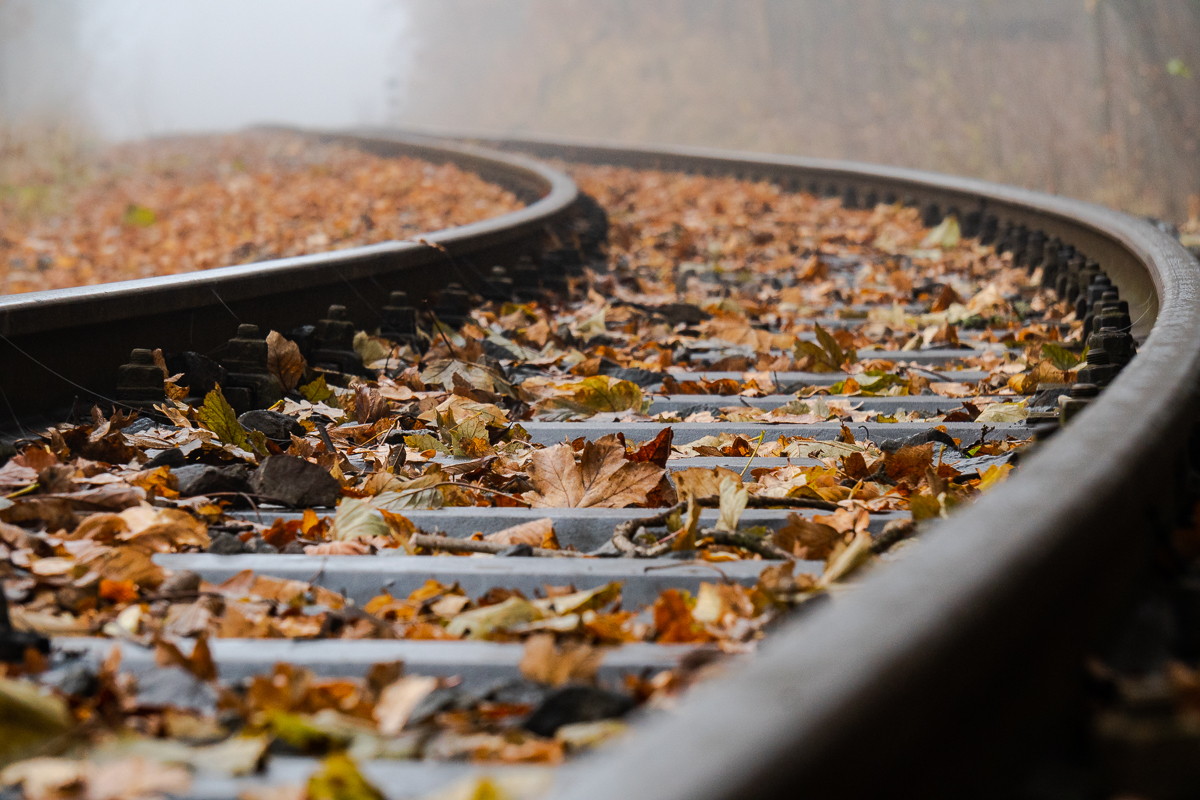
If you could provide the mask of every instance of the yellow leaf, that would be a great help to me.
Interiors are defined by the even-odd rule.
[[[920,246],[923,249],[937,248],[947,249],[955,247],[961,239],[961,230],[957,218],[953,215],[949,215],[925,237]]]
[[[307,789],[307,800],[385,800],[385,795],[362,775],[354,761],[343,753],[335,753],[322,761],[320,769],[310,776]]]
[[[0,678],[0,763],[9,763],[33,751],[40,745],[66,732],[71,727],[73,720],[65,702],[49,692],[28,681]]]
[[[205,398],[204,404],[196,411],[196,418],[202,426],[216,434],[221,441],[249,451],[254,449],[245,430],[238,421],[236,413],[225,398],[218,383]]]
[[[454,617],[446,627],[447,632],[456,637],[479,639],[485,638],[494,630],[507,628],[517,624],[539,620],[544,616],[531,602],[518,597],[512,597],[503,602],[461,613]]]
[[[986,423],[1016,423],[1024,420],[1030,415],[1027,407],[1021,403],[993,403],[985,408],[974,421],[981,424]]]
[[[328,386],[323,375],[319,375],[317,379],[309,383],[299,387],[298,391],[308,401],[314,403],[319,403],[328,400],[334,396],[333,392]]]
[[[570,384],[560,384],[555,388],[561,393],[536,403],[535,412],[562,415],[589,415],[634,410],[640,411],[643,405],[643,394],[641,388],[629,381],[617,380],[607,376],[598,375]]]
[[[981,473],[981,479],[978,487],[980,491],[987,491],[1006,480],[1013,467],[1012,463],[1000,465],[993,464]]]

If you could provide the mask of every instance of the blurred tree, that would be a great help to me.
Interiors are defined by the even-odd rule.
[[[1199,71],[1196,0],[1090,0],[939,0],[579,0],[444,0],[410,4],[417,50],[408,75],[400,121],[409,125],[649,142],[675,142],[860,159],[978,176],[1092,199],[1140,212],[1180,216],[1194,184],[1196,81],[1166,67],[1173,57]]]

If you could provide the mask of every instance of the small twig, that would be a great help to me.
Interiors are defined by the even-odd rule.
[[[514,501],[529,505],[529,501],[523,498],[490,488],[470,483],[451,482],[438,482],[425,487],[407,490],[397,493],[398,497],[414,494],[418,494],[433,488],[444,486],[453,486],[463,488],[468,488],[491,493],[491,494],[505,497]]]
[[[143,596],[138,598],[137,602],[154,602],[162,600],[171,601],[177,601],[185,599],[193,599],[203,597],[226,597],[224,593],[217,591],[195,590],[164,594],[155,594]]]
[[[645,572],[669,569],[685,566],[701,567],[711,569],[718,573],[727,584],[734,584],[737,582],[732,579],[722,570],[710,563],[700,560],[693,560],[689,561],[679,561],[672,564],[648,566],[642,569]]]
[[[759,436],[754,449],[739,476],[743,478],[750,465],[756,456],[759,449],[765,438],[765,428]]]
[[[779,560],[791,560],[793,556],[764,537],[713,529],[706,529],[699,532],[699,537],[712,539],[715,544],[738,547],[748,550],[768,559]]]
[[[774,507],[787,508],[809,508],[821,510],[837,510],[839,505],[827,501],[804,497],[798,498],[787,497],[783,498],[765,497],[751,494],[748,498],[746,508],[770,508]],[[711,508],[720,506],[720,496],[709,496],[694,499],[696,503],[702,507]]]
[[[422,534],[418,533],[412,535],[409,541],[414,545],[431,549],[438,549],[451,551],[485,553],[494,555],[502,552],[513,545],[459,538],[434,534]],[[589,556],[581,552],[533,547],[531,555],[538,557],[553,557],[584,558]]]
[[[648,549],[640,547],[632,542],[633,537],[639,529],[649,526],[664,525],[671,515],[683,509],[686,504],[681,502],[657,514],[649,517],[628,520],[617,525],[612,536],[612,543],[621,552],[634,557],[653,557],[669,550],[670,544],[666,544],[664,550],[661,543]]]

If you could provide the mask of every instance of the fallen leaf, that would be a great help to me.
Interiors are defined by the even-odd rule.
[[[573,415],[591,416],[598,413],[642,410],[644,400],[641,388],[630,381],[618,380],[598,374],[574,384],[561,384],[556,388],[560,393],[540,401],[534,405],[535,413],[542,414],[561,412]]]
[[[568,682],[593,683],[604,656],[600,650],[582,642],[565,642],[561,647],[556,646],[554,634],[538,634],[527,638],[524,653],[519,666],[521,673],[530,680],[552,686],[558,686]]]
[[[626,459],[624,447],[615,435],[610,434],[595,442],[585,442],[580,465],[576,465],[573,448],[560,445],[533,452],[529,468],[529,475],[535,491],[525,493],[524,497],[535,507],[621,508],[643,502],[665,474],[665,469],[654,464],[631,462]]]
[[[934,443],[903,447],[893,453],[885,453],[884,468],[885,474],[894,481],[908,480],[915,485],[923,476],[932,463],[933,457]]]
[[[971,396],[975,393],[968,384],[957,382],[931,382],[928,388],[935,394],[946,397],[959,398]]]
[[[749,491],[742,484],[740,479],[736,481],[727,477],[722,480],[719,489],[719,518],[715,527],[719,530],[735,532],[740,518],[746,507],[749,497]]]
[[[0,763],[9,763],[32,753],[42,745],[68,731],[74,722],[66,703],[58,697],[29,681],[0,678]]]
[[[1012,463],[1002,465],[994,464],[987,467],[984,471],[980,473],[980,481],[978,487],[980,491],[987,491],[1006,480],[1013,467]]]
[[[409,717],[423,699],[437,687],[438,682],[436,678],[425,676],[406,676],[399,679],[385,688],[381,693],[373,711],[373,717],[377,721],[380,733],[387,736],[394,736],[402,730]]]
[[[1028,408],[1022,403],[994,403],[989,405],[980,413],[974,422],[995,424],[1002,423],[1016,423],[1021,422],[1028,418],[1029,414]]]
[[[783,549],[794,554],[798,559],[823,560],[828,557],[833,548],[841,539],[842,533],[832,526],[809,520],[797,513],[789,513],[786,524],[772,534],[774,543]]]
[[[734,471],[721,467],[707,468],[692,467],[676,471],[671,474],[671,478],[679,495],[700,498],[719,496],[721,484],[726,480],[733,480],[740,483],[742,478]]]
[[[279,379],[285,390],[292,391],[298,386],[307,369],[307,365],[298,345],[294,342],[287,339],[276,331],[272,330],[268,333],[266,340],[268,347],[268,370]]]
[[[362,775],[353,759],[343,753],[336,753],[322,760],[320,767],[309,778],[307,787],[306,800],[386,800],[386,796]]]
[[[203,405],[196,410],[197,421],[205,428],[215,433],[222,442],[241,448],[249,452],[254,450],[246,431],[238,421],[236,413],[226,400],[218,384],[206,396]]]
[[[484,536],[484,540],[493,543],[508,545],[526,544],[536,548],[559,549],[558,543],[554,531],[552,519],[547,517],[534,520],[504,529]]]
[[[447,633],[458,638],[484,639],[495,630],[541,619],[544,615],[531,602],[518,597],[511,597],[503,602],[462,613],[454,617],[446,626]]]
[[[652,440],[644,444],[637,450],[626,456],[631,461],[652,463],[665,468],[671,453],[671,448],[673,440],[673,431],[672,427],[666,427]]]
[[[338,503],[333,524],[328,535],[339,542],[344,542],[381,536],[386,537],[390,535],[390,528],[379,510],[365,500],[343,497]]]
[[[653,611],[657,643],[689,643],[710,641],[714,638],[693,617],[687,601],[683,593],[676,589],[667,589],[662,592],[655,603]]]

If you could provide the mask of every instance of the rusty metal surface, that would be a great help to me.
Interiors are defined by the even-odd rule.
[[[406,289],[415,299],[454,278],[470,284],[469,262],[479,262],[484,269],[534,248],[546,227],[567,216],[577,195],[573,182],[562,173],[529,158],[466,145],[439,146],[402,137],[384,139],[340,134],[323,134],[382,155],[408,155],[439,163],[450,162],[504,186],[529,204],[523,209],[484,221],[430,233],[423,237],[446,251],[415,241],[395,241],[343,250],[169,276],[0,297],[0,383],[17,414],[57,411],[77,398],[89,405],[99,395],[110,395],[118,366],[126,361],[135,346],[206,352],[229,340],[241,322],[282,330],[321,318],[331,303],[344,304],[361,327],[374,327],[391,289]]]
[[[825,607],[775,632],[749,667],[698,688],[676,711],[649,721],[645,729],[577,771],[553,796],[573,800],[714,800],[737,797],[1010,796],[1027,758],[1059,731],[1081,679],[1082,661],[1122,600],[1142,578],[1152,540],[1172,518],[1200,385],[1200,264],[1177,242],[1143,221],[1095,205],[1010,187],[915,171],[803,159],[674,148],[642,149],[496,138],[488,143],[549,158],[760,178],[786,183],[892,188],[928,201],[987,210],[1058,236],[1099,260],[1135,308],[1136,330],[1146,338],[1136,359],[1070,426],[1035,453],[1005,485],[925,534],[907,557],[878,571]]]

